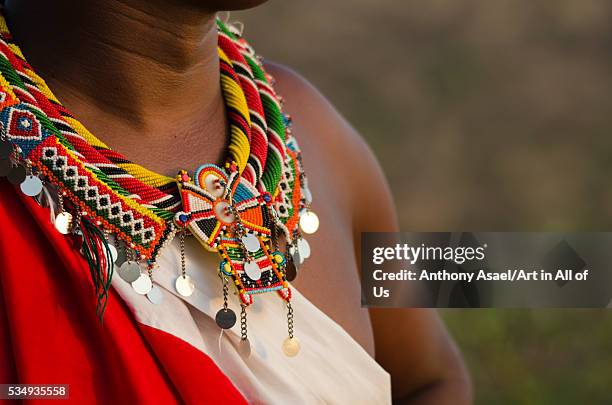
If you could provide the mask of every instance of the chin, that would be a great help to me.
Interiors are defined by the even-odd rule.
[[[220,11],[227,11],[242,10],[252,8],[260,5],[267,2],[269,0],[208,0],[210,1],[202,0],[188,0],[194,3],[198,3],[210,8]]]

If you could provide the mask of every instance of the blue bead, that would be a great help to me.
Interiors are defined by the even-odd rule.
[[[181,214],[180,216],[179,214],[179,219],[182,223],[186,223],[188,219],[188,216],[185,214]]]

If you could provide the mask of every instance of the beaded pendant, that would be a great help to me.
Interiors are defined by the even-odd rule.
[[[242,305],[247,306],[253,303],[253,294],[275,291],[286,301],[290,301],[291,293],[284,276],[285,259],[283,254],[273,247],[271,238],[272,230],[275,225],[272,211],[272,198],[268,192],[261,193],[239,174],[235,164],[228,164],[229,174],[216,165],[202,165],[195,173],[194,183],[184,170],[177,177],[184,209],[176,214],[175,221],[179,229],[187,228],[206,249],[217,252],[220,256],[219,272],[223,276],[230,277],[238,292]]]
[[[228,284],[233,284],[241,302],[240,325],[242,342],[247,343],[246,308],[253,303],[255,293],[275,292],[286,302],[288,336],[283,345],[284,354],[292,357],[299,352],[299,342],[293,333],[294,316],[288,282],[296,277],[298,267],[310,256],[310,246],[302,234],[315,233],[319,224],[318,217],[310,209],[312,198],[302,164],[300,149],[291,132],[291,118],[282,112],[282,102],[273,89],[273,79],[265,72],[261,60],[236,29],[217,20],[221,87],[231,129],[226,167],[203,165],[195,172],[193,181],[186,172],[180,172],[176,179],[153,173],[131,162],[90,133],[55,97],[42,78],[36,74],[14,42],[4,19],[0,13],[0,177],[5,177],[26,195],[35,198],[43,205],[51,206],[51,193],[56,193],[55,228],[71,240],[87,261],[96,293],[98,315],[103,316],[114,271],[139,294],[146,295],[153,305],[161,303],[162,295],[153,278],[156,261],[161,251],[179,231],[181,251],[181,273],[175,284],[177,293],[188,298],[196,289],[185,267],[185,236],[194,235],[202,245],[220,256],[218,271],[222,281],[224,305],[215,318],[219,328],[228,329],[235,325],[238,316],[228,307]],[[277,245],[282,238],[287,244],[284,255]],[[249,345],[244,344],[240,353],[250,353]],[[174,193],[175,180],[180,192]],[[119,260],[118,247],[124,254]]]

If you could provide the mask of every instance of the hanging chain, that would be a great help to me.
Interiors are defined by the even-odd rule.
[[[183,227],[180,233],[180,247],[181,269],[181,275],[185,280],[186,276],[186,270],[185,249],[185,236],[186,232],[185,227]]]
[[[223,304],[223,308],[226,312],[228,309],[228,299],[229,289],[227,283],[227,279],[226,277],[222,277],[223,279],[223,298],[224,302]]]
[[[65,211],[64,206],[64,202],[63,195],[61,189],[57,192],[58,205],[58,209],[59,213],[61,213]]]
[[[287,311],[288,330],[288,335],[290,339],[293,339],[294,335],[293,336],[294,328],[294,315],[291,303],[289,301],[287,304],[288,312]]]
[[[148,275],[151,281],[153,282],[153,268],[155,265],[156,264],[152,263],[148,265],[147,268]]]
[[[241,309],[241,340],[243,341],[247,340],[247,321],[246,306],[242,304]]]

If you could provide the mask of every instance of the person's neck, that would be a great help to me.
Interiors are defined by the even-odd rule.
[[[15,39],[34,68],[46,81],[56,95],[96,136],[154,170],[166,171],[197,162],[170,162],[166,156],[152,156],[174,144],[188,146],[194,135],[208,134],[200,146],[208,149],[199,159],[219,160],[226,143],[226,121],[219,82],[215,12],[188,1],[128,0],[90,0],[86,1],[60,0],[7,0],[4,12]],[[142,144],[149,146],[147,157],[142,154]]]

